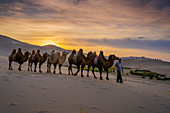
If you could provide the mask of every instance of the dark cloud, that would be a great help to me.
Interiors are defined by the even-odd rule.
[[[137,38],[132,39],[134,38],[117,39],[108,39],[104,38],[106,39],[83,39],[90,43],[93,43],[95,45],[112,46],[113,47],[131,49],[140,49],[144,50],[153,51],[161,52],[170,53],[170,40],[140,40],[135,39]],[[137,37],[140,39],[142,39],[140,38],[142,37]],[[142,38],[143,39],[143,36]]]

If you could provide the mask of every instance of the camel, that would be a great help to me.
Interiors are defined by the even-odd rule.
[[[27,51],[24,53],[24,56],[22,52],[21,53],[21,48],[19,48],[17,54],[15,49],[14,49],[11,54],[8,58],[9,58],[9,70],[12,70],[12,66],[11,66],[13,61],[19,63],[19,67],[18,70],[21,71],[21,65],[28,60],[28,57],[30,53]]]
[[[39,72],[42,73],[41,68],[42,64],[46,61],[48,56],[50,56],[46,53],[48,52],[44,53],[42,57],[40,57],[38,63],[39,61]]]
[[[32,65],[34,61],[35,57],[35,50],[32,50],[32,54],[30,56],[28,60],[28,71],[31,69],[32,72]]]
[[[50,57],[48,57],[47,66],[47,73],[50,73],[51,71],[51,64],[53,64],[54,68],[53,74],[54,73],[55,75],[56,71],[56,68],[59,63],[59,73],[62,74],[61,69],[62,66],[66,60],[66,57],[69,53],[67,51],[63,51],[61,56],[60,53],[61,52],[55,52],[55,50],[52,50]]]
[[[82,59],[86,58],[85,57],[83,53],[83,49],[81,49],[77,52],[79,53],[77,55],[75,50],[74,49],[68,59],[69,62],[68,73],[70,76],[70,70],[73,76],[72,65],[73,64],[77,66],[77,71],[74,75],[76,76],[78,73],[80,69],[80,66],[82,62]],[[82,74],[81,77],[84,77]]]
[[[100,52],[99,56],[95,55],[97,54],[95,53],[94,52],[95,56],[92,61],[92,72],[94,76],[95,79],[97,79],[97,78],[94,73],[94,69],[96,66],[99,70],[100,74],[100,78],[102,81],[102,69],[103,63],[104,57],[103,59],[104,55],[103,57],[103,51],[100,51]]]
[[[81,76],[83,76],[83,70],[86,64],[87,66],[88,64],[87,77],[89,77],[89,70],[92,64],[93,60],[93,59],[95,56],[93,55],[96,55],[92,53],[92,51],[90,51],[89,53],[88,51],[87,58],[86,56],[83,60],[82,58],[81,71]]]
[[[28,58],[32,60],[29,60],[30,62],[28,64],[29,65],[28,67],[28,70],[29,70],[29,66],[30,66],[31,70],[32,71],[32,65],[34,63],[35,67],[34,67],[34,72],[36,72],[36,68],[38,63],[39,63],[39,71],[41,73],[42,71],[41,71],[41,66],[45,62],[48,56],[48,54],[46,53],[43,54],[43,56],[41,56],[41,54],[40,54],[40,50],[37,50],[37,53],[36,54],[34,52],[32,52],[33,53],[33,56],[29,56],[33,58]],[[29,64],[30,63],[30,65]],[[34,57],[33,57],[34,56]]]
[[[93,61],[92,66],[93,68],[92,72],[94,76],[94,78],[97,78],[94,73],[94,68],[97,67],[98,67],[100,74],[100,80],[103,80],[102,73],[102,66],[104,69],[107,73],[106,72],[107,76],[106,74],[106,80],[109,80],[108,73],[108,68],[109,68],[113,65],[114,61],[114,60],[118,60],[119,58],[114,55],[109,55],[109,58],[107,59],[104,57],[103,52],[104,51],[100,51],[99,57],[98,55],[97,57],[99,58],[94,58]],[[95,62],[96,59],[97,62]]]
[[[114,60],[119,60],[119,58],[114,55],[109,55],[109,57],[107,61],[106,59],[103,63],[103,67],[106,72],[106,80],[109,80],[108,73],[108,69],[113,66],[114,62]]]

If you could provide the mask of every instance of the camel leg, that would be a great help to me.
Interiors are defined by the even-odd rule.
[[[42,73],[41,68],[42,63],[39,63],[39,72]]]
[[[54,64],[52,65],[54,65],[54,69],[53,74],[57,73],[56,72],[56,66],[58,65]]]
[[[70,75],[70,64],[68,67],[68,75]]]
[[[47,73],[49,73],[49,65],[50,65],[48,61],[47,63]]]
[[[23,64],[19,64],[19,66],[18,70],[21,71],[21,65]]]
[[[32,66],[33,62],[31,62],[30,66],[31,72],[32,70]]]
[[[12,70],[11,63],[13,62],[9,61],[9,68],[7,69]]]
[[[108,73],[108,69],[103,69],[105,70],[107,75],[106,76],[106,80],[109,80]]]
[[[72,75],[73,75],[72,66],[72,65],[71,63],[68,69],[69,73],[70,76],[70,70]]]
[[[77,65],[77,71],[74,75],[76,76],[80,70],[80,65]]]
[[[98,68],[100,72],[100,80],[103,80],[102,73],[102,67],[98,67]]]
[[[36,72],[37,63],[35,61],[34,66],[35,64],[34,72]]]
[[[95,79],[97,79],[96,75],[95,77],[94,68],[96,68],[92,66],[93,70],[92,68],[92,72],[93,74]]]
[[[83,70],[85,66],[83,63],[81,66],[81,77],[85,77],[83,75]]]
[[[49,64],[47,60],[47,74],[49,71]]]
[[[49,73],[51,73],[51,62],[49,65]]]
[[[30,65],[30,61],[28,61],[28,70],[29,72]]]
[[[62,64],[59,64],[59,73],[62,74],[61,70]]]
[[[91,65],[88,65],[87,76],[88,78],[89,76],[89,72]]]

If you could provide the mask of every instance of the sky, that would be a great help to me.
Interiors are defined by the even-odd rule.
[[[98,54],[101,49],[105,55],[114,54],[119,57],[136,56],[142,56],[161,59],[166,61],[170,61],[170,0],[0,0],[0,34],[8,36],[18,40],[32,44],[38,45],[42,45],[53,44],[63,48],[71,50],[76,48],[77,52],[81,47],[85,52],[92,51],[96,51]]]

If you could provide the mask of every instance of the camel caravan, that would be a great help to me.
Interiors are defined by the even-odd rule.
[[[109,55],[108,59],[106,59],[102,51],[101,50],[98,56],[96,53],[91,51],[86,54],[88,55],[84,55],[83,50],[84,49],[80,49],[77,53],[76,50],[72,50],[71,54],[68,57],[68,75],[72,74],[70,75],[76,76],[81,70],[81,77],[84,77],[83,72],[83,71],[86,65],[88,67],[87,72],[87,77],[89,77],[89,71],[92,66],[92,73],[95,79],[97,79],[97,78],[94,72],[95,67],[97,67],[100,73],[100,80],[103,80],[102,74],[103,68],[106,73],[106,80],[109,80],[108,71],[109,68],[113,66],[114,62],[114,60],[119,60],[119,58],[114,55]],[[62,74],[61,69],[61,68],[65,62],[69,53],[68,51],[59,52],[54,50],[52,50],[50,54],[46,53],[45,52],[42,56],[40,53],[40,50],[37,50],[36,53],[33,49],[31,54],[28,50],[24,54],[21,52],[21,48],[20,47],[16,53],[16,49],[14,49],[9,57],[9,70],[12,70],[12,63],[13,61],[18,63],[19,65],[19,66],[18,70],[21,71],[21,67],[23,63],[28,61],[28,71],[33,71],[32,68],[32,64],[34,64],[34,72],[36,72],[37,65],[39,64],[39,72],[42,73],[41,67],[43,63],[45,63],[47,60],[47,73],[51,73],[51,65],[53,65],[53,72],[55,75],[57,64],[59,68],[59,73]],[[72,65],[76,65],[77,69],[78,70],[74,73],[73,74]]]

